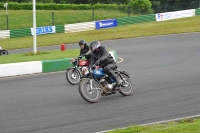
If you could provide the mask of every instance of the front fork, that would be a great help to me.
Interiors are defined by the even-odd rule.
[[[122,87],[127,87],[128,85],[125,77],[124,79],[120,73],[119,72],[119,76],[122,81]],[[125,74],[129,79],[129,74],[128,76],[125,72]]]
[[[92,79],[90,77],[90,89],[93,90],[92,83]]]
[[[93,90],[92,83],[93,75],[90,69],[90,82],[89,80],[90,84],[90,89]]]
[[[100,88],[96,88],[95,86],[95,88],[91,85],[93,85],[93,79],[96,80],[93,76],[92,72],[90,72],[90,81],[89,79],[90,87],[91,91],[95,89],[102,90]],[[96,82],[98,83],[97,80]],[[101,85],[100,84],[100,86],[101,86]]]

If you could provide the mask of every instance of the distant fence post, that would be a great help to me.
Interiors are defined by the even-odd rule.
[[[54,12],[52,12],[52,27],[54,24]]]
[[[6,19],[7,29],[8,31],[8,14],[6,14]]]
[[[4,6],[6,9],[6,19],[7,31],[8,29],[8,3],[5,3]]]
[[[198,8],[200,8],[200,2],[199,0]]]
[[[94,6],[93,8],[94,3],[93,0],[91,1],[92,13],[92,21],[94,21]]]
[[[92,19],[94,22],[94,8],[92,8]]]
[[[130,17],[130,15],[131,11],[129,5],[128,7],[128,17]]]
[[[164,7],[165,12],[167,12],[167,4],[165,4]]]

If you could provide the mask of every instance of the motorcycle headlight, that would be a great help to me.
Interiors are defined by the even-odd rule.
[[[70,63],[73,63],[75,60],[73,57],[70,61]]]
[[[87,67],[83,67],[82,69],[82,73],[83,75],[87,75],[89,72]]]

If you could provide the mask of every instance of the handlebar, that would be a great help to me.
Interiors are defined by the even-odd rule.
[[[80,59],[86,55],[84,54],[83,54],[77,57],[79,58],[76,59]]]
[[[93,66],[90,67],[92,71],[93,70],[100,68],[98,67],[100,66],[96,66],[94,63]]]

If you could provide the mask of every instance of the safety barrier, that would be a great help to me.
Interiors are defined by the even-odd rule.
[[[65,69],[69,67],[73,65],[70,63],[70,59],[66,58],[68,59],[64,59],[50,60],[46,60],[42,61],[42,72],[46,73],[47,72],[61,71],[65,70],[67,70]]]
[[[198,15],[200,15],[200,8],[199,8],[195,10],[195,14]]]
[[[10,38],[10,30],[3,30],[5,31],[0,31],[0,39],[3,39]]]
[[[64,27],[65,29],[65,33],[76,32],[84,31],[95,30],[95,21],[91,22],[87,22],[81,23],[70,24],[66,24]]]
[[[149,15],[136,16],[132,17],[119,18],[117,19],[118,25],[119,26],[125,25],[138,23],[149,22],[156,21],[155,18],[155,14],[151,14]]]
[[[25,29],[20,29],[10,30],[10,38],[16,38],[20,37],[31,36],[31,29],[29,28],[23,28]]]
[[[65,32],[64,27],[64,25],[56,25],[56,33],[64,33]]]
[[[23,62],[17,63],[1,64],[0,67],[0,77],[12,76],[21,75],[27,74],[40,73],[42,72],[42,62],[40,61],[33,61],[31,62]]]

